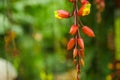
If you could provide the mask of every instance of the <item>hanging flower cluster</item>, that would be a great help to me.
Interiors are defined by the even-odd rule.
[[[89,27],[85,25],[84,26],[79,17],[82,17],[90,14],[90,10],[91,6],[90,2],[87,0],[69,0],[69,3],[70,1],[73,5],[73,12],[71,13],[67,11],[63,10],[59,10],[55,11],[55,17],[59,19],[68,18],[72,17],[73,15],[74,19],[74,23],[71,27],[69,33],[73,36],[69,41],[67,45],[67,50],[72,50],[73,48],[73,57],[74,63],[76,67],[77,73],[77,80],[81,79],[80,78],[79,76],[80,72],[80,68],[82,65],[83,67],[85,63],[84,62],[84,49],[85,51],[84,45],[84,41],[80,34],[80,30],[78,29],[81,29],[83,33],[89,37],[95,37],[95,35],[92,29]],[[82,4],[81,5],[80,10],[78,7],[78,3]]]
[[[97,19],[97,21],[99,24],[102,20],[101,13],[104,11],[105,7],[105,0],[94,0],[94,4],[96,5],[98,11],[96,15]]]

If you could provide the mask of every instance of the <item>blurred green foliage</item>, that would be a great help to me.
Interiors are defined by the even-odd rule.
[[[12,62],[18,71],[18,79],[21,80],[55,80],[55,75],[69,71],[71,69],[75,68],[73,63],[72,60],[72,51],[67,52],[66,47],[67,42],[71,36],[68,34],[70,26],[73,24],[73,18],[69,19],[62,20],[58,20],[54,18],[54,11],[58,9],[64,9],[70,11],[72,10],[71,6],[73,5],[66,0],[4,0],[0,0],[0,57],[6,58],[6,54],[8,55],[7,56],[8,60]],[[81,76],[82,80],[105,80],[106,74],[107,76],[110,72],[109,68],[108,70],[108,65],[114,58],[112,53],[114,52],[113,50],[109,49],[107,36],[114,33],[113,29],[114,27],[114,17],[111,16],[113,16],[114,6],[113,0],[106,0],[106,9],[103,13],[102,15],[103,21],[99,24],[96,23],[96,16],[95,16],[97,11],[94,4],[93,6],[93,0],[89,0],[92,4],[91,14],[88,16],[82,18],[82,20],[85,24],[90,26],[95,31],[96,37],[97,38],[93,39],[87,37],[82,34],[83,37],[85,41],[85,49],[86,47],[85,54],[86,54],[85,63],[86,65],[82,70]],[[15,42],[19,51],[19,55],[15,58],[11,56],[12,52],[8,53],[5,52],[4,45],[5,45],[4,41],[4,37],[7,31],[8,31],[10,30],[16,33],[16,35]]]
[[[120,27],[119,28],[120,24],[120,16],[119,15],[120,11],[118,10],[116,10],[116,12],[117,16],[116,14],[115,27],[116,25],[115,31],[116,39],[115,37],[116,50],[116,56],[115,56],[117,60],[120,60],[120,41],[119,43],[120,39],[120,31],[119,33]]]

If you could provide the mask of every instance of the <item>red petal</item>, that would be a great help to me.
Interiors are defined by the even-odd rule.
[[[72,25],[69,33],[72,35],[73,35],[77,32],[78,28],[78,26],[76,25]]]
[[[76,57],[78,53],[78,49],[76,47],[73,51],[73,58],[75,58]]]
[[[76,66],[77,73],[80,73],[80,65],[78,63]]]
[[[70,17],[70,13],[64,10],[58,10],[58,16],[63,17],[61,18],[66,18]]]
[[[79,10],[78,12],[78,16],[82,16],[83,9],[85,8],[84,4]]]
[[[90,27],[84,26],[82,28],[83,33],[90,37],[95,37],[95,35],[93,31],[91,30],[93,29],[88,28]]]
[[[83,59],[85,55],[84,54],[84,49],[80,49],[80,54]]]
[[[75,39],[73,38],[71,39],[70,39],[67,45],[67,50],[69,50],[73,48],[75,44]]]

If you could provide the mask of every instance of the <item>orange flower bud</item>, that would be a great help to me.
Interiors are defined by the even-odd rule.
[[[64,10],[58,10],[56,11],[55,12],[55,17],[59,19],[65,18],[69,18],[70,17],[70,13]]]
[[[84,66],[85,64],[83,59],[81,58],[79,62],[84,68]]]
[[[95,37],[95,35],[93,31],[92,32],[92,28],[91,30],[88,26],[83,26],[82,29],[83,33],[90,37]]]
[[[83,59],[85,55],[84,54],[84,49],[80,49],[80,54]]]
[[[80,73],[80,65],[78,63],[76,66],[77,73]]]
[[[88,1],[83,4],[85,5],[82,5],[82,6],[78,12],[79,17],[80,16],[84,16],[89,14],[90,12],[91,5]]]
[[[69,50],[73,48],[75,44],[75,39],[73,38],[71,38],[68,43],[67,46],[67,50]]]
[[[74,58],[74,64],[78,63],[77,62],[76,58],[75,60]]]
[[[82,38],[78,38],[77,40],[78,44],[82,50],[83,48],[84,50],[84,42]]]
[[[76,25],[72,25],[69,33],[72,35],[73,35],[77,32],[78,28],[78,26]]]
[[[82,5],[88,2],[87,0],[81,0],[81,3]]]
[[[78,53],[78,49],[76,47],[73,51],[73,58],[75,58],[76,57]]]

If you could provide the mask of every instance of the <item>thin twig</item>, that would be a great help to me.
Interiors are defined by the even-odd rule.
[[[70,17],[74,15],[75,8],[75,4],[73,4],[73,7],[72,14],[70,14]]]
[[[79,18],[78,20],[79,24],[82,26],[84,26],[81,20]]]

